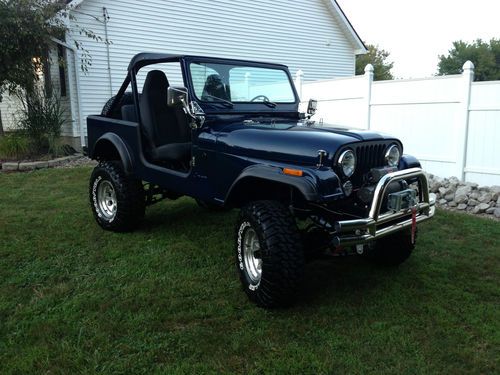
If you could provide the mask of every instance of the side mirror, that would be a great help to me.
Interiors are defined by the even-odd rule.
[[[168,87],[167,92],[167,105],[172,107],[173,106],[183,106],[183,107],[187,106],[188,100],[188,92],[186,88],[181,87],[177,88],[173,87]]]
[[[311,115],[311,116],[315,114],[317,110],[317,100],[313,99],[310,99],[308,104],[307,113],[307,114]]]

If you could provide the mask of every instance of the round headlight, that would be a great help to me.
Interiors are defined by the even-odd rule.
[[[354,154],[352,150],[345,150],[340,156],[338,160],[338,166],[342,169],[343,173],[346,177],[351,177],[354,173],[356,165],[356,159]]]
[[[393,144],[388,148],[386,153],[385,155],[385,159],[388,165],[392,167],[394,167],[398,166],[400,158],[400,153],[399,149],[397,145]]]

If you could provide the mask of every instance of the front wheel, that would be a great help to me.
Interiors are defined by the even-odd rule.
[[[377,241],[372,248],[367,251],[366,256],[368,259],[374,263],[385,266],[398,266],[410,257],[415,247],[415,243],[412,240],[411,232],[409,230],[405,230],[385,237]]]
[[[299,231],[293,217],[287,208],[280,203],[273,201],[255,201],[242,208],[236,225],[236,259],[237,267],[243,287],[249,298],[261,307],[276,307],[289,305],[292,301],[297,287],[303,275],[304,269],[304,256]]]
[[[126,175],[118,162],[102,161],[94,169],[91,176],[89,186],[89,192],[90,202],[96,222],[104,229],[119,232],[129,231],[133,229],[143,217],[145,212],[145,201],[143,185],[141,181]]]

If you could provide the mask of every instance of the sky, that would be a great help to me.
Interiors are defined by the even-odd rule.
[[[478,38],[489,41],[493,37],[500,38],[500,0],[420,0],[416,1],[404,0],[336,0],[341,7],[361,38],[365,43],[377,45],[391,53],[389,60],[394,61],[393,73],[396,78],[414,78],[431,76],[437,73],[438,55],[447,55],[453,41],[460,40],[471,42]]]

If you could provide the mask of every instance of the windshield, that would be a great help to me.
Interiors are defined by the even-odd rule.
[[[277,68],[266,68],[251,66],[211,63],[191,63],[190,68],[191,78],[195,93],[198,99],[205,102],[238,103],[260,102],[274,107],[277,103],[295,103],[295,97],[287,71]]]

